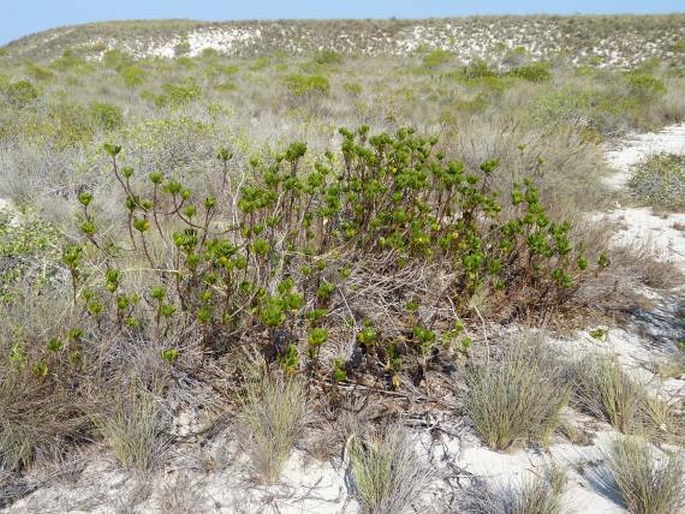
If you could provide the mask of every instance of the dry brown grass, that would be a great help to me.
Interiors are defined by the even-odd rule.
[[[267,376],[258,383],[250,386],[242,415],[250,434],[251,440],[244,442],[256,474],[264,483],[273,484],[278,482],[284,465],[302,432],[307,416],[306,392],[305,385],[298,379],[285,379]]]

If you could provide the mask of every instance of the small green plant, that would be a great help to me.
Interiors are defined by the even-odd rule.
[[[454,57],[452,53],[448,51],[441,49],[435,49],[429,53],[424,56],[422,61],[424,68],[434,69],[444,65],[451,61]]]
[[[597,328],[590,331],[590,336],[594,339],[601,342],[605,342],[607,338],[608,332],[608,330],[603,328]]]
[[[110,131],[119,128],[123,122],[123,116],[121,107],[113,104],[99,102],[95,102],[90,104],[89,108],[90,112],[98,126],[107,131]]]

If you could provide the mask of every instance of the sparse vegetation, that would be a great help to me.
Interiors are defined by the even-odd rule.
[[[83,511],[118,493],[116,509],[198,510],[194,502],[223,502],[202,489],[213,480],[229,491],[227,478],[259,480],[256,503],[318,499],[318,482],[301,498],[283,468],[291,455],[309,452],[312,433],[321,431],[335,470],[344,454],[348,490],[340,482],[338,499],[354,496],[365,513],[416,511],[445,492],[425,479],[462,481],[461,463],[446,451],[461,430],[474,430],[486,446],[501,453],[550,443],[556,429],[577,444],[593,435],[572,406],[629,433],[679,445],[680,405],[651,393],[624,373],[616,361],[589,358],[576,368],[531,333],[582,330],[581,342],[606,351],[629,325],[643,285],[667,289],[682,279],[673,263],[651,262],[638,245],[623,250],[608,246],[610,227],[587,222],[586,210],[608,208],[615,199],[602,183],[604,144],[627,132],[685,120],[684,76],[671,52],[679,50],[682,15],[656,17],[505,17],[415,21],[402,20],[203,23],[180,21],[97,24],[62,30],[12,43],[0,52],[0,206],[0,272],[0,509],[30,491],[45,468],[105,449],[124,486],[94,493]],[[555,469],[535,481],[475,494],[474,513],[557,514],[563,489],[562,473]],[[676,210],[679,197],[672,167],[659,164],[637,187],[642,200]],[[474,54],[473,45],[485,23],[490,37]],[[128,477],[150,478],[136,493]],[[235,497],[220,508],[242,511]],[[157,476],[169,476],[161,499]],[[678,359],[663,381],[683,368]],[[74,509],[57,499],[50,509]],[[245,513],[259,509],[245,497]]]
[[[576,401],[581,408],[599,419],[607,422],[622,432],[628,434],[639,434],[656,437],[665,435],[669,428],[669,407],[665,401],[652,395],[645,387],[629,377],[615,358],[597,355],[592,355],[585,358],[576,365],[575,373]]]

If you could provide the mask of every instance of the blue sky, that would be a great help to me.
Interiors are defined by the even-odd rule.
[[[543,13],[565,14],[582,13],[662,13],[681,12],[685,10],[681,0],[578,0],[574,1],[564,0],[553,2],[541,0],[497,0],[478,5],[474,2],[439,0],[302,0],[294,1],[272,0],[11,0],[5,0],[0,21],[0,45],[28,34],[61,25],[120,19],[172,18],[184,18],[221,21],[228,20],[302,18],[414,18],[484,14],[520,14]]]

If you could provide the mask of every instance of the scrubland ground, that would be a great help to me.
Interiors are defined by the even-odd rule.
[[[628,63],[571,47],[568,53],[535,50],[485,38],[469,55],[421,40],[421,33],[399,52],[306,49],[286,54],[268,46],[230,55],[197,45],[229,40],[168,37],[165,43],[116,47],[115,25],[62,29],[7,46],[0,56],[0,505],[11,512],[414,512],[538,513],[585,512],[678,513],[684,507],[683,456],[685,369],[685,217],[682,200],[685,189],[685,40],[678,17],[645,20],[643,31],[660,34],[655,49]],[[632,44],[642,42],[639,23],[608,19],[630,31]],[[49,39],[64,46],[58,55],[42,46]],[[572,18],[576,21],[581,32],[600,21]],[[332,24],[331,37],[339,38],[342,25]],[[598,48],[612,48],[611,32]],[[156,58],[161,44],[172,54]],[[155,39],[165,27],[153,25]]]

